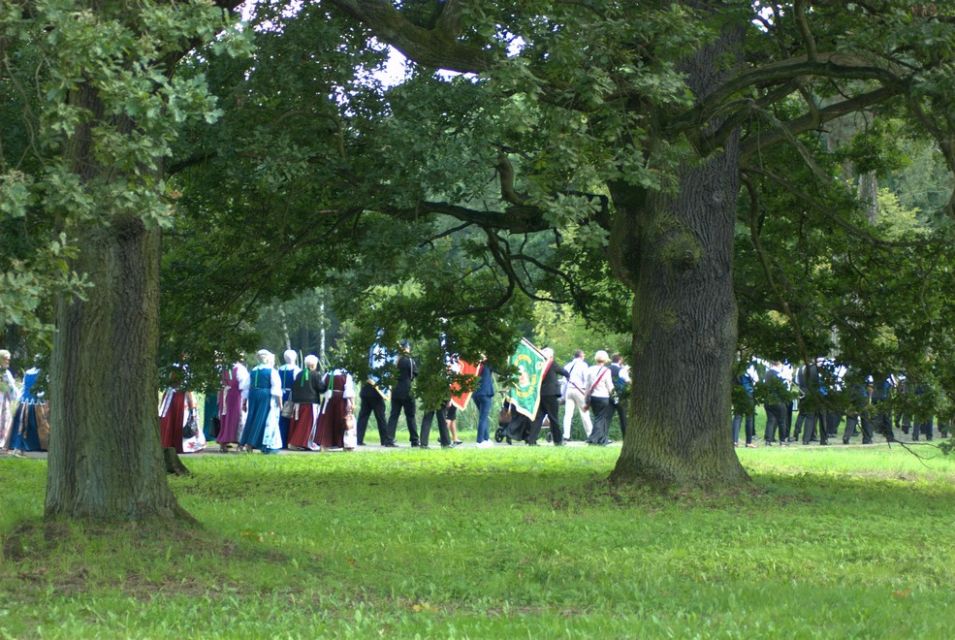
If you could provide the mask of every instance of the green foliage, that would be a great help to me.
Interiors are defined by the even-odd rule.
[[[955,289],[953,265],[946,249],[951,228],[920,215],[918,210],[900,204],[903,197],[883,187],[878,194],[878,219],[871,225],[857,199],[854,178],[844,176],[844,153],[822,154],[822,140],[807,136],[802,144],[814,153],[815,165],[810,168],[793,149],[777,149],[765,157],[766,166],[788,167],[787,172],[755,171],[753,177],[758,199],[754,205],[747,192],[741,197],[736,248],[736,286],[740,303],[740,344],[745,353],[797,363],[823,354],[849,367],[848,385],[861,384],[867,374],[881,381],[891,372],[909,374],[945,393],[933,394],[935,412],[943,415],[949,403],[953,339],[952,325],[945,321]],[[846,406],[852,399],[835,397],[830,401]],[[859,133],[850,145],[850,152],[858,150]],[[890,142],[901,148],[911,146],[903,139]],[[884,152],[877,153],[881,163],[891,162]],[[756,236],[762,251],[757,251]]]
[[[196,119],[211,122],[220,114],[202,76],[174,77],[171,69],[186,47],[210,41],[219,33],[219,47],[232,54],[240,53],[244,45],[240,33],[220,34],[229,28],[221,11],[208,2],[154,3],[109,3],[95,6],[72,0],[48,0],[29,4],[5,3],[0,14],[0,50],[5,60],[0,72],[3,124],[0,149],[0,280],[0,326],[14,324],[41,336],[50,330],[48,301],[52,295],[82,296],[88,281],[69,267],[81,229],[129,216],[142,220],[149,226],[168,226],[174,210],[160,171],[182,124]]]
[[[589,323],[568,305],[556,306],[545,303],[535,303],[533,308],[534,326],[534,339],[539,347],[549,346],[554,349],[558,362],[563,363],[572,359],[576,350],[581,349],[586,353],[585,358],[590,362],[596,350],[603,349],[610,353],[619,352],[627,356],[629,349],[630,338],[629,334],[606,329],[606,324]]]
[[[953,552],[950,529],[955,460],[935,457],[923,463],[901,449],[758,449],[739,452],[756,485],[753,493],[705,495],[694,492],[659,497],[646,490],[615,491],[603,482],[615,459],[614,448],[513,448],[501,450],[406,451],[390,454],[243,456],[200,455],[185,460],[195,475],[170,481],[182,504],[205,524],[203,529],[186,531],[133,525],[94,532],[61,523],[14,526],[41,516],[45,463],[35,460],[2,460],[0,483],[10,490],[0,520],[4,536],[0,589],[6,605],[0,618],[9,636],[79,637],[226,638],[282,635],[289,638],[426,637],[497,637],[569,635],[583,637],[790,637],[943,638],[954,608],[948,593],[955,571],[944,559]],[[792,614],[804,607],[826,612],[824,628],[817,617]],[[903,553],[885,540],[914,542]]]

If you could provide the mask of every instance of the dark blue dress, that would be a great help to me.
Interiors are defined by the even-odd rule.
[[[38,433],[37,414],[38,408],[45,409],[45,401],[42,397],[43,393],[33,394],[33,388],[39,377],[40,369],[32,368],[25,373],[22,393],[18,407],[14,417],[11,430],[10,449],[25,451],[42,451]]]
[[[272,434],[268,433],[271,421],[277,422],[277,405],[273,402],[272,391],[272,374],[274,370],[270,367],[261,365],[254,368],[250,373],[250,383],[248,395],[248,411],[246,423],[240,439],[240,445],[247,445],[256,449],[266,450],[278,448],[280,444],[273,441]],[[276,436],[278,431],[276,423],[274,431]]]
[[[287,405],[291,400],[291,391],[296,377],[301,370],[298,366],[286,365],[279,367],[278,371],[281,382],[282,390],[282,399],[283,407]],[[282,443],[282,448],[287,448],[288,444],[288,435],[291,419],[280,415],[279,422],[279,427]]]

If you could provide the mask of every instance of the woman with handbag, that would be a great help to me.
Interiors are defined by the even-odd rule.
[[[596,364],[589,369],[587,378],[588,384],[584,410],[592,410],[593,416],[593,429],[587,440],[588,445],[605,445],[613,443],[609,438],[609,428],[613,413],[613,406],[610,400],[613,390],[612,377],[608,366],[609,356],[605,350],[596,351],[594,358]]]
[[[242,354],[240,358],[229,367],[222,371],[220,377],[220,389],[218,395],[218,416],[220,425],[216,440],[220,446],[220,451],[224,453],[228,452],[230,444],[238,444],[246,421],[246,412],[244,408],[248,398],[250,379],[249,372],[242,360]]]
[[[318,425],[318,443],[322,451],[341,450],[349,450],[354,449],[357,443],[354,410],[354,387],[352,376],[343,369],[334,369],[324,375],[324,381],[327,389],[324,403]]]
[[[175,448],[177,453],[189,453],[199,451],[205,447],[206,441],[197,421],[197,406],[194,394],[186,389],[188,377],[188,367],[182,363],[175,363],[170,370],[169,383],[159,407],[161,447],[166,448]]]
[[[324,377],[317,372],[318,358],[313,355],[309,355],[304,358],[305,369],[301,370],[295,379],[291,389],[289,405],[291,408],[288,446],[296,448],[314,451],[319,450],[319,445],[315,442],[321,397],[327,389]]]
[[[277,369],[281,381],[282,391],[282,410],[279,420],[279,426],[283,447],[287,448],[289,441],[289,431],[294,410],[291,398],[292,390],[295,381],[302,369],[297,365],[298,355],[296,351],[289,349],[283,353],[284,364]]]

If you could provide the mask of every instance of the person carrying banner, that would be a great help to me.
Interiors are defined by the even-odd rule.
[[[464,410],[474,394],[475,390],[464,391],[457,382],[453,382],[450,386],[451,401],[446,410],[446,420],[452,442],[456,446],[463,444],[458,435],[456,423],[457,411]],[[474,365],[460,358],[455,358],[450,365],[453,375],[465,378],[471,378],[479,386],[487,381],[490,385],[489,390],[485,389],[487,397],[493,397],[494,393],[493,382],[490,377],[491,372],[488,368],[487,378],[479,378],[479,374],[487,367],[487,363]],[[488,416],[490,407],[488,405]]]

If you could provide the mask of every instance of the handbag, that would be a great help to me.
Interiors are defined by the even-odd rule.
[[[48,411],[48,404],[40,404],[34,405],[37,428],[38,439],[41,450],[48,450],[50,434],[50,427]]]
[[[294,403],[288,400],[283,406],[281,410],[281,417],[291,419],[294,414]]]
[[[183,439],[189,439],[194,438],[198,432],[198,427],[196,419],[194,414],[190,415],[183,428]]]
[[[357,437],[356,420],[353,413],[348,413],[345,417],[345,430],[343,440],[343,448],[347,451],[354,450],[357,446]]]

